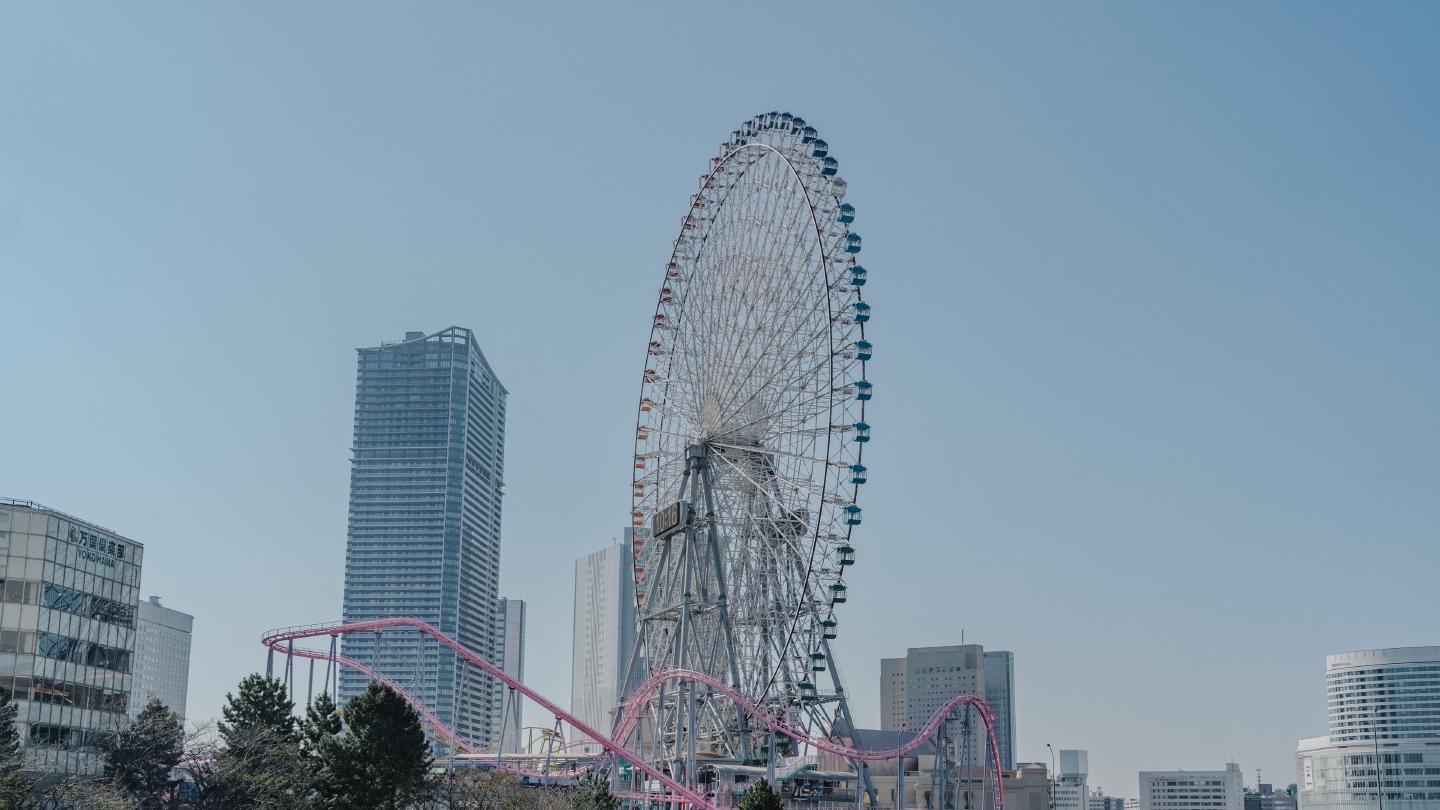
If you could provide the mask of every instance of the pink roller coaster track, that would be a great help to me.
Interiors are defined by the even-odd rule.
[[[996,810],[1003,810],[1003,784],[992,710],[983,699],[968,695],[956,696],[941,707],[909,742],[885,749],[863,749],[823,737],[813,737],[756,706],[737,690],[704,673],[679,668],[653,673],[624,698],[620,722],[614,739],[587,725],[540,694],[522,684],[426,622],[410,617],[394,617],[360,622],[326,624],[270,631],[261,637],[262,644],[273,651],[315,660],[332,661],[331,652],[293,647],[294,640],[367,632],[380,632],[389,628],[407,628],[422,632],[524,696],[600,745],[608,754],[619,757],[669,789],[675,797],[643,796],[648,801],[680,801],[700,810],[719,810],[711,800],[677,781],[624,746],[623,741],[631,734],[645,706],[644,699],[670,680],[684,680],[701,683],[732,700],[747,713],[769,729],[822,750],[853,760],[878,761],[897,758],[920,748],[954,712],[965,706],[975,707],[986,730],[995,789]],[[415,697],[390,678],[353,659],[335,653],[333,660],[384,683],[405,697],[430,726],[457,749],[471,754],[479,750],[454,732]]]

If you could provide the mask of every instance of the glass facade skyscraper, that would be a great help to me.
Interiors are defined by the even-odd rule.
[[[18,727],[26,768],[45,772],[99,774],[103,768],[106,739],[127,724],[136,640],[136,616],[143,552],[141,545],[108,529],[32,502],[0,498],[0,689],[11,693],[18,710]]]
[[[409,331],[402,341],[359,350],[343,611],[346,622],[408,615],[429,622],[487,660],[496,661],[501,641],[496,635],[506,392],[487,363],[470,330],[454,326],[433,334]],[[424,702],[442,720],[475,745],[490,746],[498,741],[497,715],[492,709],[502,698],[499,682],[472,668],[459,668],[454,653],[417,633],[388,630],[378,641],[374,634],[352,634],[343,638],[344,654],[379,669]],[[342,700],[364,690],[368,679],[359,672],[346,672],[341,679]]]

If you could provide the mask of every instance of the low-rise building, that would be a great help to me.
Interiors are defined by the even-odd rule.
[[[1238,764],[1228,762],[1224,771],[1147,771],[1139,773],[1139,792],[1140,810],[1244,810],[1242,775]]]
[[[1292,792],[1275,792],[1272,785],[1261,783],[1256,791],[1246,791],[1244,798],[1244,810],[1297,810],[1298,804],[1296,795]]]
[[[1097,787],[1091,791],[1089,802],[1089,810],[1125,810],[1125,798],[1107,796],[1102,789]]]
[[[934,743],[928,740],[901,758],[866,763],[866,773],[876,793],[875,810],[954,810],[995,810],[995,791],[986,753],[984,763],[961,763],[953,753],[938,757]],[[1001,778],[1006,810],[1051,810],[1051,785],[1047,766],[1039,763],[1020,763],[1016,769],[1002,771]],[[915,732],[888,730],[857,729],[850,739],[856,746],[873,749],[898,746],[914,740]],[[816,764],[823,771],[838,771],[850,767],[847,760],[822,752]],[[897,764],[903,760],[903,798],[897,798]]]

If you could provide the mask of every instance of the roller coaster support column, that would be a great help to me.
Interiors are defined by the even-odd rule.
[[[338,674],[336,670],[338,663],[336,659],[338,636],[333,634],[330,637],[329,655],[327,661],[325,686],[325,690],[329,692],[332,699],[338,704]],[[331,691],[332,676],[336,687]]]
[[[900,810],[905,807],[904,796],[904,752],[897,754],[897,765],[896,788],[893,806],[894,810]],[[897,731],[897,748],[901,747],[901,733]]]
[[[768,731],[766,779],[773,789],[775,785],[775,760],[776,738],[774,729],[769,729]]]

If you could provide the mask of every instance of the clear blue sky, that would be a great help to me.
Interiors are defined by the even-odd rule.
[[[568,698],[572,558],[609,542],[626,522],[634,399],[656,288],[689,194],[717,143],[749,114],[781,108],[807,117],[829,140],[859,209],[878,352],[866,524],[839,651],[862,721],[877,722],[878,658],[965,638],[1017,654],[1019,756],[1042,760],[1046,744],[1090,749],[1094,784],[1133,797],[1138,768],[1217,767],[1230,758],[1280,784],[1292,782],[1295,739],[1324,732],[1323,655],[1352,648],[1440,642],[1440,105],[1440,8],[1432,4],[723,4],[314,4],[4,4],[0,22],[0,490],[91,518],[147,544],[145,589],[198,616],[190,706],[208,718],[241,675],[262,665],[262,629],[337,617],[342,577],[355,347],[456,323],[473,328],[510,394],[502,593],[529,601],[528,679],[551,695]]]

